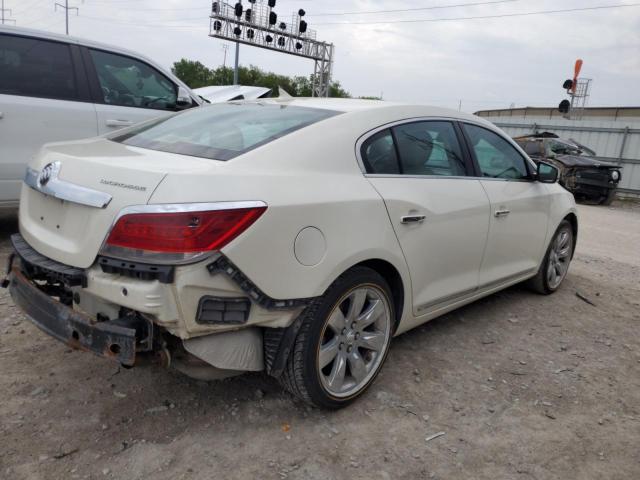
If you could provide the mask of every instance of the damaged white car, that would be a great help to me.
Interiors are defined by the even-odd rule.
[[[526,279],[540,293],[551,293],[561,285],[573,255],[578,226],[573,196],[556,183],[557,169],[543,163],[536,166],[516,144],[493,125],[477,117],[443,109],[356,100],[276,99],[216,105],[161,118],[101,138],[47,145],[28,167],[22,189],[19,219],[20,233],[12,237],[14,249],[5,283],[15,301],[40,329],[73,347],[88,350],[130,367],[148,357],[198,378],[218,378],[248,371],[267,371],[298,397],[328,409],[344,406],[364,392],[381,369],[393,337],[453,309]]]

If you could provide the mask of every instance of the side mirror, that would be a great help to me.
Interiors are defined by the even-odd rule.
[[[554,183],[558,182],[559,172],[558,168],[548,163],[540,162],[537,166],[537,180],[542,183]]]
[[[177,109],[184,109],[189,108],[193,105],[193,101],[190,94],[188,90],[182,86],[178,86],[178,90],[176,102]]]

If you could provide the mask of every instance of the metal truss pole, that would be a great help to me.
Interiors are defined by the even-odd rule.
[[[236,42],[235,56],[234,77],[233,84],[238,86],[239,82],[239,53],[240,43]]]

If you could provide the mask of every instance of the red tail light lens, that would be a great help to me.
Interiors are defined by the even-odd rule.
[[[252,225],[265,211],[267,207],[252,207],[205,211],[163,212],[159,213],[136,213],[126,214],[119,218],[109,235],[103,250],[105,254],[144,260],[145,255],[169,259],[186,260],[203,253],[221,249]]]

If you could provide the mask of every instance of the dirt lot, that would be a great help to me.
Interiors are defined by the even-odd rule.
[[[396,338],[384,370],[366,396],[350,408],[334,413],[311,409],[291,399],[273,380],[261,375],[248,375],[215,383],[196,382],[170,371],[141,368],[126,371],[87,353],[74,352],[39,331],[15,309],[6,291],[0,289],[0,479],[126,478],[185,479],[237,478],[294,479],[422,479],[639,479],[640,470],[640,206],[619,205],[614,208],[580,206],[582,224],[577,254],[563,288],[553,296],[541,297],[517,287],[492,296]],[[16,229],[15,217],[0,217],[0,263],[6,261],[9,234]],[[590,300],[594,306],[577,297],[577,293]],[[441,431],[444,435],[425,441]]]

